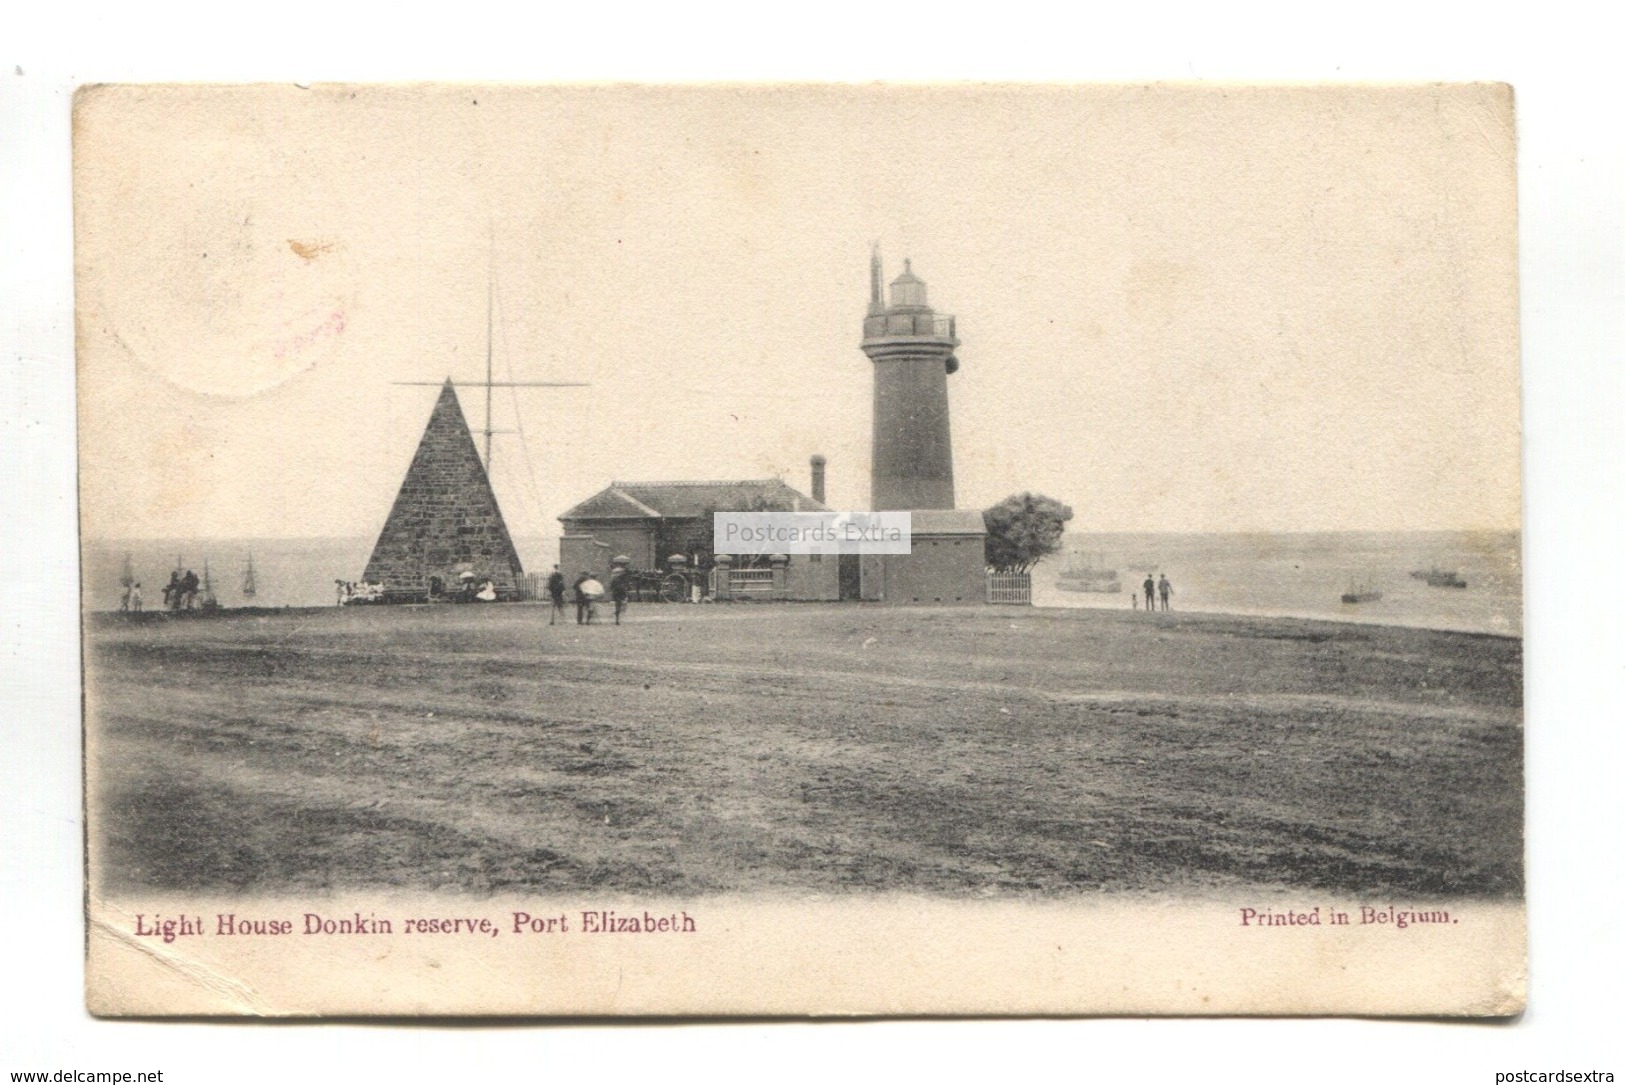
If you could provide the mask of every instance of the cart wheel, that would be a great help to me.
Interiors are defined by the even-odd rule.
[[[664,602],[677,603],[686,600],[688,593],[688,586],[686,578],[679,574],[674,573],[667,575],[660,583],[660,597]]]

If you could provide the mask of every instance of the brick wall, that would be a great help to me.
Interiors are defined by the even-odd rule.
[[[648,570],[655,569],[659,564],[655,541],[656,531],[652,524],[645,522],[566,520],[564,524],[565,539],[579,536],[591,538],[607,550],[602,565],[592,564],[578,567],[576,559],[566,557],[566,550],[561,539],[561,560],[572,572],[572,577],[579,574],[580,568],[588,568],[602,576],[608,575],[609,558],[621,554],[630,558],[633,569]]]
[[[789,555],[785,580],[785,594],[788,599],[802,601],[839,601],[839,555],[833,554],[814,555],[808,554]]]
[[[913,534],[911,554],[863,555],[861,559],[862,577],[862,599],[897,604],[963,604],[986,603],[984,535],[931,535]]]

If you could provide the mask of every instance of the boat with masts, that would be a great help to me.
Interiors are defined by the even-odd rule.
[[[213,586],[208,559],[204,559],[204,568],[198,592],[198,606],[205,611],[214,611],[221,608]]]
[[[1066,568],[1061,573],[1057,582],[1057,588],[1067,591],[1095,593],[1120,593],[1121,587],[1117,570],[1104,567],[1103,555],[1084,555],[1075,552]]]

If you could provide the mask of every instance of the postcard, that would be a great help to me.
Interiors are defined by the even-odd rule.
[[[90,86],[75,101],[74,170],[87,831],[87,1005],[99,1015],[444,1016],[1107,1014],[1517,1015],[1525,1002],[1520,431],[1514,122],[1510,87],[1471,85]]]

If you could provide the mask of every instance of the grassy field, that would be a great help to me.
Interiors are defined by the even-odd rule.
[[[129,624],[99,615],[87,627],[87,667],[98,828],[92,842],[104,890],[288,892],[394,887],[471,892],[909,891],[964,896],[1277,887],[1405,896],[1518,896],[1522,879],[1521,643],[1517,639],[1296,620],[1011,608],[918,609],[749,605],[636,607],[628,626],[548,627],[546,609],[532,606],[338,609]]]

